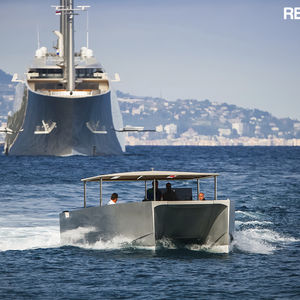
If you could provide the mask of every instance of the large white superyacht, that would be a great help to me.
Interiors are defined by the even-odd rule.
[[[15,155],[47,155],[64,156],[77,154],[88,155],[96,155],[117,154],[125,152],[124,131],[122,118],[117,99],[111,89],[111,81],[101,65],[96,60],[93,55],[93,51],[87,47],[82,47],[78,53],[74,51],[74,16],[81,10],[85,10],[87,6],[79,6],[74,8],[74,0],[60,0],[60,5],[56,7],[56,13],[60,15],[60,31],[54,31],[57,37],[57,46],[54,53],[49,53],[46,47],[38,48],[32,65],[25,74],[25,80],[19,80],[15,74],[12,81],[19,81],[16,94],[16,99],[19,104],[14,113],[8,117],[4,150],[6,154]],[[115,81],[119,81],[119,76],[115,73]]]

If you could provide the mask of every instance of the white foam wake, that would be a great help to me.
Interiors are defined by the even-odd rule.
[[[130,239],[120,236],[114,238],[108,241],[98,241],[92,245],[85,240],[85,234],[95,231],[93,227],[87,228],[80,228],[68,231],[60,237],[59,227],[57,226],[47,226],[25,227],[1,227],[0,232],[0,251],[40,249],[61,247],[69,245],[87,249],[102,250],[108,250],[119,249],[128,246],[130,243]]]
[[[206,245],[194,244],[188,244],[183,246],[185,247],[183,248],[193,251],[202,251],[212,253],[228,253],[231,251],[231,247],[226,245],[223,246],[219,245],[218,246],[214,245],[210,245],[204,244]],[[172,240],[167,238],[163,238],[158,241],[158,248],[169,249],[178,249],[178,245],[175,244]]]
[[[69,245],[87,249],[102,250],[111,250],[118,249],[131,246],[132,239],[122,236],[117,236],[108,241],[99,240],[94,243],[89,243],[87,240],[86,235],[95,232],[97,228],[91,227],[81,227],[71,230],[64,232],[61,236],[61,240],[63,241],[61,245]]]
[[[100,240],[93,244],[88,243],[85,239],[86,234],[95,232],[95,228],[80,228],[66,232],[62,237],[63,243],[61,241],[58,222],[50,222],[48,219],[47,226],[42,226],[40,220],[31,220],[32,226],[24,226],[24,220],[21,219],[18,227],[7,220],[7,222],[0,222],[6,226],[0,226],[0,251],[17,250],[23,250],[43,248],[52,248],[70,245],[87,249],[104,250],[108,250],[126,248],[130,247],[148,249],[154,250],[154,247],[136,247],[131,244],[132,240],[129,237],[119,236],[107,241]],[[234,234],[234,240],[231,246],[234,248],[244,252],[262,254],[272,254],[276,249],[281,249],[287,244],[300,241],[292,237],[275,231],[272,227],[273,223],[261,214],[238,211],[241,218],[236,221],[236,230]],[[206,245],[189,245],[187,248],[194,251],[204,251],[222,253],[227,253],[230,249],[224,249],[216,247],[210,247]],[[162,248],[171,249],[175,249],[178,247],[171,241],[167,239],[160,241]]]
[[[242,220],[238,220],[235,222],[236,228],[234,235],[233,247],[239,250],[250,253],[265,254],[272,254],[275,250],[280,249],[285,245],[294,242],[299,241],[293,237],[284,235],[277,232],[271,228],[273,223],[269,221],[264,220],[265,216],[260,213],[251,212],[236,211],[237,215],[240,215]]]
[[[213,245],[214,246],[206,245],[193,244],[191,245],[187,245],[186,248],[193,251],[204,251],[210,253],[215,253],[222,254],[229,253],[232,249],[231,245],[227,246],[228,245],[217,245],[219,246]]]
[[[262,221],[255,220],[251,221],[244,221],[246,222],[239,221],[235,221],[235,226],[238,228],[242,226],[249,225],[262,225],[273,224],[272,222],[268,221]]]
[[[62,155],[60,156],[65,157],[76,156],[74,155],[79,156],[86,156],[88,155],[79,152],[73,149],[72,149],[71,153]]]
[[[35,227],[0,227],[0,251],[17,250],[24,250],[42,248],[50,248],[59,247],[60,245],[59,228],[56,226],[46,226],[48,227],[40,226]]]
[[[131,241],[130,239],[123,236],[119,236],[115,237],[110,240],[106,241],[100,240],[93,244],[86,243],[80,244],[74,244],[74,246],[78,246],[82,248],[88,249],[99,250],[115,250],[123,248],[131,247]]]

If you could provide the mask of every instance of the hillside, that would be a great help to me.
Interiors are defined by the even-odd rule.
[[[4,127],[6,126],[7,114],[12,110],[13,106],[14,95],[15,89],[14,90],[15,85],[11,83],[12,76],[6,73],[0,69],[0,127]],[[4,141],[5,136],[4,133],[0,133],[0,143]]]
[[[9,74],[8,74],[2,70],[0,68],[0,84],[10,84],[11,82],[12,76]]]
[[[225,103],[218,103],[207,100],[194,100],[196,99],[184,100],[168,101],[164,99],[144,97],[137,97],[119,92],[117,93],[125,125],[143,126],[150,129],[156,128],[157,133],[130,133],[128,140],[129,144],[195,145],[298,145],[300,137],[300,122],[289,118],[277,118],[267,112],[256,109],[247,109]]]

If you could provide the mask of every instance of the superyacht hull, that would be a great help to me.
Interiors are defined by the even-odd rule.
[[[76,91],[73,96],[61,97],[57,91],[58,96],[48,95],[37,93],[28,88],[25,91],[22,106],[19,111],[9,118],[8,126],[14,132],[7,136],[5,147],[5,153],[12,155],[45,155],[64,156],[77,154],[86,155],[98,155],[121,154],[125,149],[122,134],[115,131],[115,129],[122,127],[122,119],[116,99],[112,97],[111,90],[104,94],[84,97],[76,97]]]

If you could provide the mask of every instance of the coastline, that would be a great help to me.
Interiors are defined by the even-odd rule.
[[[186,141],[182,142],[180,139],[166,140],[142,140],[130,137],[126,139],[125,146],[168,146],[207,146],[220,147],[224,146],[233,147],[239,146],[248,147],[269,147],[300,147],[300,139],[296,139],[277,141],[269,139],[245,139],[243,142],[234,140],[230,140],[223,143],[219,141],[205,141],[205,140],[197,142],[193,141]],[[3,149],[5,143],[0,141],[0,148]]]
[[[198,136],[191,139],[174,138],[164,139],[152,139],[154,140],[139,139],[132,136],[127,136],[125,141],[126,146],[300,146],[300,139],[282,139],[278,138],[264,139],[255,138],[241,137],[237,139],[231,139],[223,137],[212,137],[208,136],[204,139]]]

